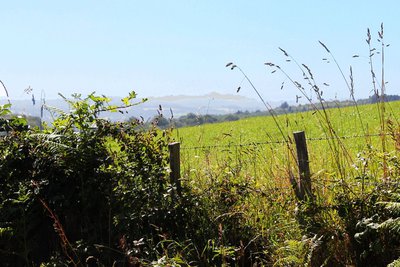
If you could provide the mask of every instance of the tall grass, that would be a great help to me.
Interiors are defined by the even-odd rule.
[[[8,91],[4,83],[2,83],[4,82],[0,80],[0,82],[2,86],[8,101],[8,104],[11,104]]]

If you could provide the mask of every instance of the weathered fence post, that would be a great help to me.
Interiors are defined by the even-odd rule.
[[[181,192],[180,173],[180,143],[178,142],[173,142],[175,143],[171,143],[168,145],[170,154],[170,167],[171,171],[170,174],[170,178],[171,184],[176,186],[177,192],[179,196],[181,196]]]
[[[293,132],[295,141],[297,153],[298,166],[299,170],[299,181],[297,185],[297,192],[299,200],[312,200],[313,198],[311,183],[311,177],[309,163],[308,153],[305,135],[305,131]]]

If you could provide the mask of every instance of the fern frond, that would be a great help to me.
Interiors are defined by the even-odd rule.
[[[386,210],[387,210],[392,214],[396,216],[400,216],[400,202],[379,202],[376,204],[383,205]]]
[[[51,139],[58,139],[62,137],[62,135],[58,134],[50,133],[52,134],[40,133],[33,133],[35,134],[31,134],[30,136],[35,138],[44,140]]]
[[[322,244],[322,240],[323,236],[317,237],[317,235],[313,235],[315,236],[311,238],[309,238],[309,248],[307,252],[306,259],[306,265],[304,266],[309,266],[311,263],[312,258],[314,250]]]
[[[63,110],[59,108],[45,104],[44,106],[43,104],[43,108],[50,112],[50,113],[55,114],[63,115],[67,115],[67,113]]]
[[[400,267],[400,258],[387,265],[387,267]]]
[[[283,256],[275,262],[273,266],[309,266],[314,251],[317,247],[321,245],[323,236],[318,237],[317,235],[309,238],[304,238],[301,240],[285,240],[285,246],[278,248],[277,252]]]
[[[398,193],[392,193],[391,192],[390,197],[392,201],[400,202],[400,194]]]
[[[386,230],[387,230],[392,234],[399,236],[400,236],[400,218],[394,218],[396,219],[390,218],[379,225],[379,229]]]
[[[43,146],[47,146],[50,152],[55,152],[61,149],[67,150],[71,150],[75,148],[72,147],[67,145],[61,140],[63,136],[63,135],[56,134],[52,133],[50,134],[40,133],[36,133],[38,134],[33,134],[30,136],[42,142],[39,143]]]

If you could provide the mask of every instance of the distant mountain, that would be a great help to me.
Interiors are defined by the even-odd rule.
[[[188,96],[186,95],[170,96],[149,98],[148,102],[144,103],[143,108],[147,110],[152,110],[156,112],[160,104],[166,116],[170,113],[170,109],[172,109],[174,116],[177,117],[191,113],[204,115],[209,114],[229,114],[238,111],[253,111],[265,108],[260,101],[242,96],[238,95],[223,94],[215,93],[216,92],[200,96]],[[152,112],[150,116],[155,115]],[[275,105],[279,105],[278,101]]]
[[[180,95],[174,96],[173,95],[161,97],[149,97],[147,101],[141,104],[128,109],[128,114],[114,113],[103,114],[103,116],[110,118],[112,120],[125,120],[132,116],[139,117],[141,116],[147,120],[157,115],[160,106],[165,117],[171,117],[171,110],[175,118],[189,113],[193,113],[201,115],[213,114],[214,115],[220,115],[234,113],[238,111],[247,111],[252,112],[258,110],[264,110],[265,108],[260,101],[239,95],[221,94],[215,92],[209,94],[197,96]],[[40,116],[40,111],[41,103],[38,101],[34,104],[32,100],[11,100],[13,113],[20,114],[24,114],[32,116]],[[68,105],[61,99],[48,99],[45,104],[67,112]],[[112,104],[121,105],[120,101],[121,97],[110,97],[113,99]],[[50,113],[45,111],[43,115],[46,121],[52,121]],[[279,106],[282,102],[269,103],[274,107]],[[0,103],[4,104],[7,101],[3,98]]]

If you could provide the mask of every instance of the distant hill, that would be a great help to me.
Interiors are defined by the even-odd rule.
[[[128,114],[110,113],[103,115],[113,120],[124,120],[133,116],[137,117],[141,116],[147,120],[157,115],[160,106],[162,107],[162,111],[166,117],[171,117],[171,109],[174,117],[179,117],[189,113],[193,113],[201,115],[213,114],[220,115],[234,113],[238,111],[248,111],[252,112],[258,110],[265,109],[260,101],[242,96],[236,95],[213,93],[196,96],[181,95],[175,96],[151,97],[144,103],[133,107],[128,110]],[[31,116],[40,116],[40,110],[41,104],[38,100],[34,105],[32,100],[27,99],[25,100],[11,100],[12,106],[12,112],[18,114],[23,114]],[[55,107],[62,110],[67,111],[68,105],[61,99],[48,99],[45,103],[49,106]],[[52,121],[50,113],[45,111],[43,115],[45,121]],[[112,97],[112,104],[120,104],[121,97]],[[282,102],[269,103],[274,106],[278,106]],[[0,103],[4,104],[7,101],[3,98]]]
[[[239,111],[254,111],[265,108],[264,107],[261,102],[254,99],[238,95],[211,93],[210,94],[198,96],[191,96],[183,95],[149,98],[149,102],[142,104],[144,109],[156,111],[159,105],[161,105],[166,116],[169,115],[171,108],[174,114],[174,117],[178,117],[190,113],[205,115],[210,114],[218,114],[220,115],[233,113]],[[281,102],[277,102],[273,105],[278,106]]]

